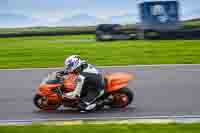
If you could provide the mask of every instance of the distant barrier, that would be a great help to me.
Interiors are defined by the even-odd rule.
[[[198,29],[184,29],[175,31],[163,32],[155,32],[155,34],[151,35],[152,34],[148,35],[148,30],[145,36],[145,39],[174,39],[172,40],[181,39],[186,39],[190,40],[195,39],[200,39],[200,28]]]
[[[0,38],[3,37],[1,38],[10,37],[24,37],[39,36],[56,36],[71,35],[76,35],[91,34],[95,34],[95,31],[82,31],[78,32],[76,31],[72,32],[68,32],[64,31],[65,32],[41,32],[33,33],[35,32],[31,33],[12,33],[4,34],[0,34]]]
[[[195,28],[197,29],[184,29],[173,31],[164,32],[152,31],[144,31],[144,39],[200,39],[200,28]],[[22,32],[10,33],[0,34],[0,38],[13,37],[23,37],[40,36],[56,36],[73,35],[81,35],[94,34],[97,32],[94,30],[89,30],[85,31],[69,31],[49,32]],[[129,34],[135,34],[136,36],[130,38],[133,39],[142,39],[137,35],[142,32],[137,30],[132,28],[133,29],[126,28],[128,29],[122,29],[124,33]]]

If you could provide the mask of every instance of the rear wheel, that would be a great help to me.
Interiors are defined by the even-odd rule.
[[[33,101],[36,107],[40,108],[38,109],[47,110],[55,110],[59,107],[60,107],[61,104],[57,102],[58,101],[52,102],[48,101],[48,97],[43,96],[36,94],[34,97]]]
[[[132,91],[128,88],[123,88],[118,91],[114,92],[111,94],[113,98],[111,106],[115,108],[122,108],[128,106],[132,101],[134,97],[134,95]]]

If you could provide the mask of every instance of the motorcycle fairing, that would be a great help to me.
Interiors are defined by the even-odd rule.
[[[129,74],[125,73],[118,72],[118,73],[109,74],[105,76],[105,77],[107,81],[107,92],[110,92],[118,90],[124,87],[127,87],[128,85],[129,80],[133,79],[133,76]]]

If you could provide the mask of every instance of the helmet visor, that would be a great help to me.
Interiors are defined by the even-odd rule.
[[[74,64],[75,63],[72,62],[68,63],[65,67],[65,71],[67,72],[71,72],[74,66]]]

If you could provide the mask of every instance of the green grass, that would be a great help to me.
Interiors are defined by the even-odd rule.
[[[161,125],[157,124],[151,125],[141,125],[143,124],[137,125],[93,125],[89,125],[85,124],[87,125],[80,125],[56,126],[51,126],[53,125],[47,126],[42,126],[38,125],[30,126],[0,126],[0,132],[3,133],[27,133],[25,132],[32,133],[85,133],[111,133],[199,133],[200,129],[200,124],[165,124]]]
[[[148,40],[126,41],[102,42],[95,42],[94,36],[90,35],[84,35],[80,36],[73,36],[39,37],[34,37],[12,38],[0,38],[0,68],[16,68],[39,67],[59,67],[63,66],[64,59],[68,56],[74,54],[79,54],[85,59],[94,64],[99,65],[117,65],[140,64],[195,64],[200,63],[200,40],[167,40],[153,41]],[[87,41],[83,42],[78,40],[83,40],[91,39],[91,41]],[[69,41],[71,40],[75,40],[77,41]]]

